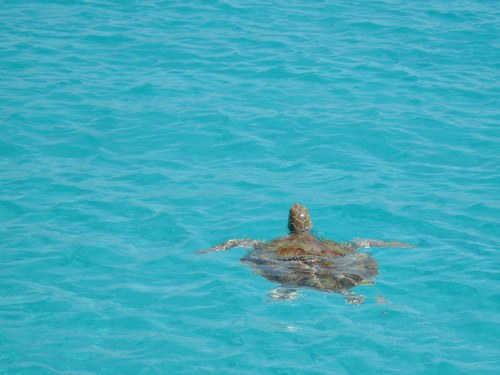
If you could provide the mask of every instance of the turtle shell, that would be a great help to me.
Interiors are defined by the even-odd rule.
[[[353,248],[328,240],[321,240],[308,232],[300,234],[295,234],[274,240],[257,249],[255,249],[242,258],[242,262],[250,265],[259,274],[271,281],[290,287],[304,287],[331,292],[344,292],[359,284],[365,284],[378,273],[378,265],[375,259],[368,253],[355,252]]]

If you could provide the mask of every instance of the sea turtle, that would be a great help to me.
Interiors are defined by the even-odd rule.
[[[292,299],[298,296],[297,289],[303,287],[329,292],[336,292],[345,295],[347,303],[358,304],[363,303],[365,297],[348,291],[353,287],[361,285],[373,284],[373,277],[378,274],[378,265],[376,261],[370,254],[355,251],[360,248],[379,247],[414,247],[414,246],[399,242],[388,242],[377,240],[355,240],[351,242],[340,243],[325,239],[318,239],[311,231],[313,225],[307,208],[297,203],[290,208],[288,224],[289,235],[267,242],[249,238],[233,239],[196,253],[203,253],[221,251],[236,247],[245,247],[254,249],[241,259],[242,262],[251,265],[257,273],[272,281],[283,285],[269,293],[273,298],[282,299]]]

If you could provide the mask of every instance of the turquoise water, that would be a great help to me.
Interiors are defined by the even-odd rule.
[[[198,374],[209,373],[242,374],[500,374],[500,214],[500,12],[497,1],[268,1],[24,1],[2,1],[0,50],[0,368],[2,374]],[[269,303],[267,293],[276,286],[238,262],[247,250],[239,249],[200,256],[193,253],[232,237],[251,237],[268,240],[286,233],[287,208],[296,201],[309,207],[318,233],[341,242],[359,237],[398,240],[418,245],[416,249],[369,249],[381,266],[376,285],[355,288],[367,297],[365,305],[347,305],[340,295],[304,290],[302,299]]]

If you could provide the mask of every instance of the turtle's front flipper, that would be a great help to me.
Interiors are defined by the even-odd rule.
[[[242,239],[232,239],[220,244],[214,246],[208,249],[200,250],[196,252],[198,254],[211,252],[224,251],[236,247],[241,247],[254,248],[264,243],[264,241],[260,240],[253,240],[249,238]]]
[[[361,248],[380,247],[384,247],[391,248],[389,247],[411,248],[415,248],[415,246],[413,245],[408,244],[400,242],[388,242],[380,240],[361,239],[357,239],[357,240],[352,241],[352,245],[353,245],[355,249]]]

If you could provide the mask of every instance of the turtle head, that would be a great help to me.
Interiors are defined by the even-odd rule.
[[[297,234],[305,232],[310,231],[313,227],[309,212],[308,212],[307,208],[297,203],[290,208],[289,216],[288,227],[291,233]]]

